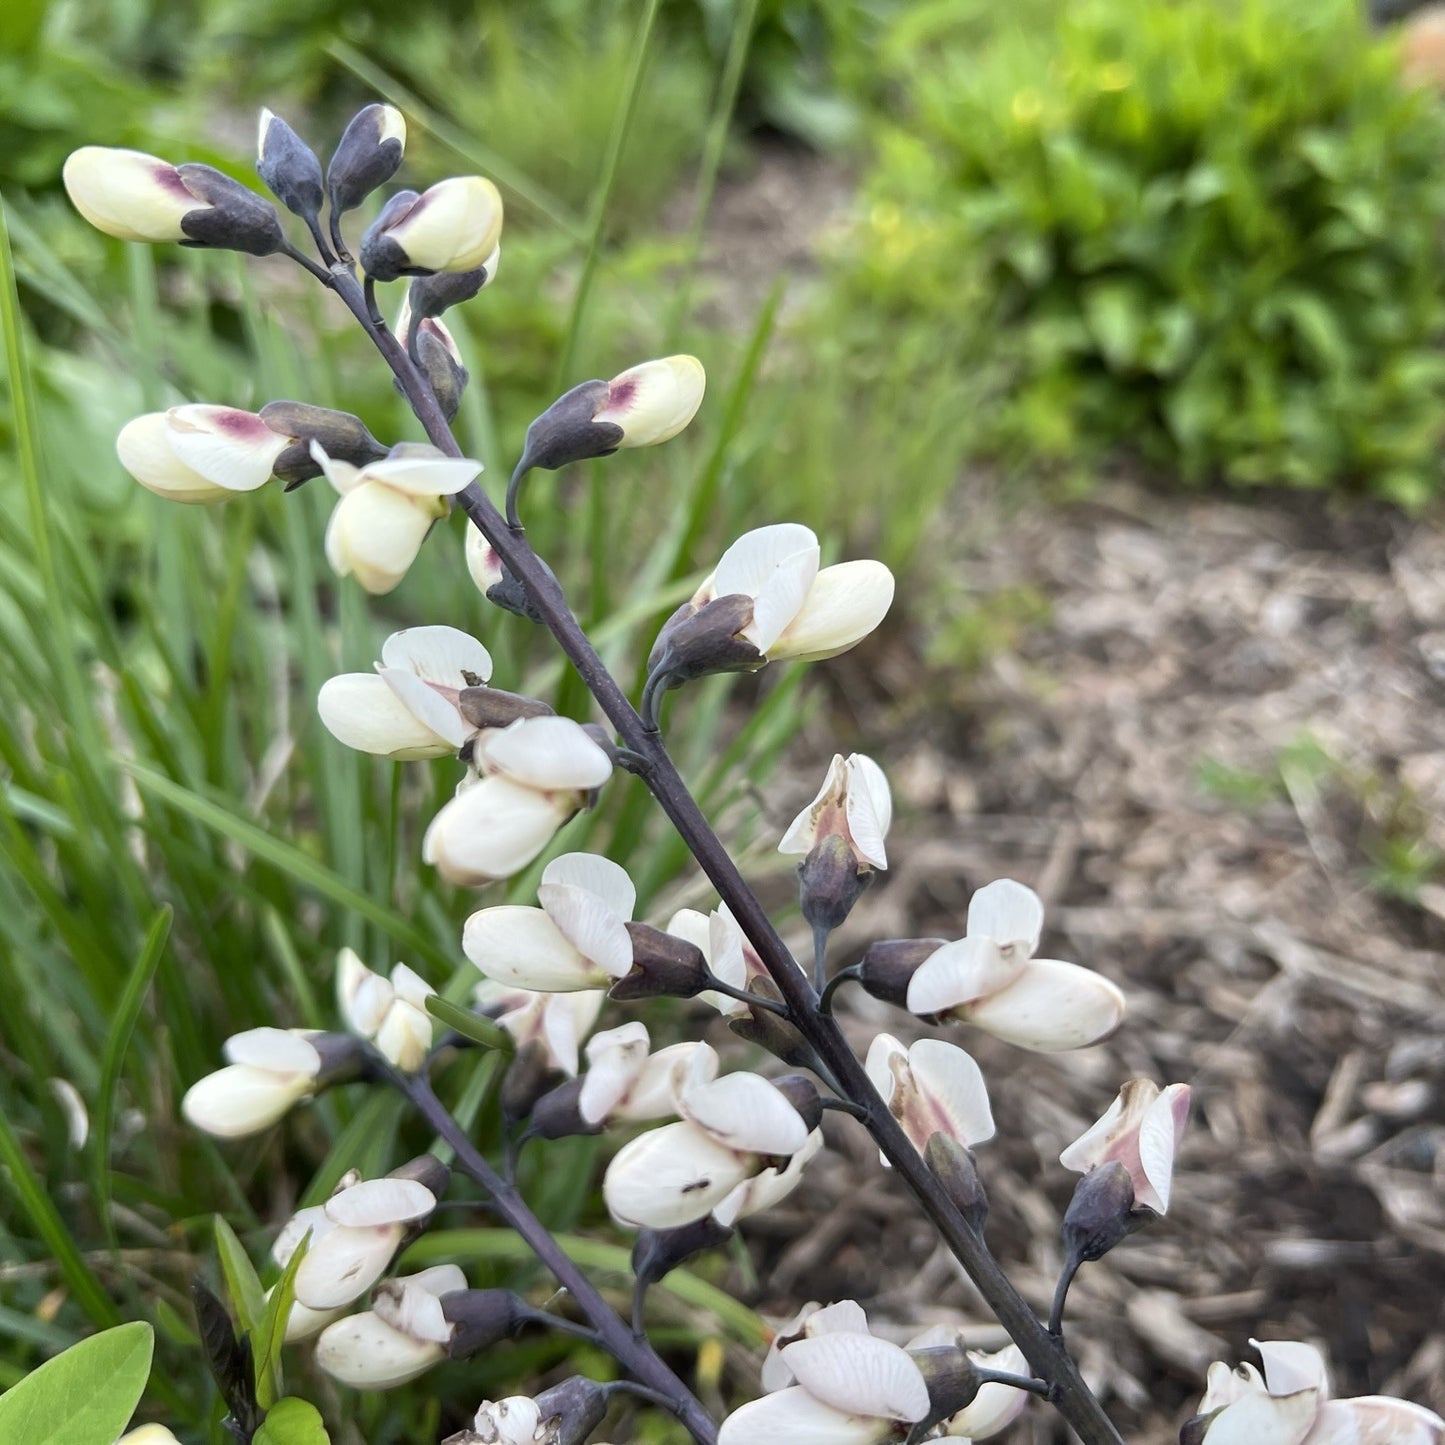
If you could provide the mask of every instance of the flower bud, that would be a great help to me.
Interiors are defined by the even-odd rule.
[[[323,201],[323,179],[320,163],[315,154],[287,123],[267,108],[263,108],[259,117],[257,170],[262,180],[289,211],[311,223],[315,222]]]
[[[809,1133],[818,1128],[821,1122],[823,1111],[821,1096],[811,1079],[802,1074],[789,1074],[770,1080],[796,1110],[803,1119]]]
[[[287,483],[287,491],[321,474],[323,469],[311,452],[311,442],[317,442],[328,456],[362,468],[385,457],[388,450],[373,437],[359,417],[341,411],[289,400],[277,400],[264,405],[258,414],[271,430],[292,440],[292,444],[280,453],[273,466],[273,474]]]
[[[596,1382],[580,1376],[574,1376],[535,1397],[540,1419],[548,1432],[543,1438],[551,1445],[584,1445],[603,1421],[608,1407],[608,1392]]]
[[[685,940],[642,923],[629,922],[625,925],[633,947],[631,971],[611,986],[608,996],[618,1000],[631,1000],[651,996],[694,997],[708,986],[710,975],[705,957],[699,948]]]
[[[182,1114],[193,1126],[216,1137],[228,1139],[248,1137],[277,1123],[295,1103],[314,1094],[323,1058],[309,1038],[285,1030],[260,1027],[229,1038],[224,1049],[229,1065],[192,1085],[181,1102]]]
[[[499,262],[499,247],[483,264],[466,271],[448,271],[413,279],[408,294],[408,304],[412,314],[422,320],[438,317],[451,308],[473,298],[494,279]]]
[[[673,1269],[698,1253],[721,1246],[731,1237],[734,1231],[710,1214],[691,1223],[669,1229],[642,1228],[638,1233],[631,1256],[631,1266],[638,1284],[644,1288],[661,1280]]]
[[[869,946],[859,963],[859,982],[870,995],[900,1008],[906,1008],[909,983],[917,970],[927,958],[946,942],[940,938],[896,939],[878,941]]]
[[[944,1132],[936,1132],[929,1138],[925,1151],[925,1158],[929,1168],[939,1180],[949,1198],[975,1233],[982,1233],[987,1220],[989,1205],[971,1150],[961,1141]]]
[[[521,1046],[508,1064],[500,1090],[500,1101],[503,1118],[510,1127],[529,1117],[534,1107],[549,1089],[556,1076],[552,1060],[540,1041],[531,1040]]]
[[[1089,1171],[1078,1183],[1063,1220],[1062,1238],[1070,1264],[1097,1260],[1155,1215],[1151,1211],[1135,1209],[1135,1193],[1128,1169],[1117,1161],[1101,1165]]]
[[[937,1347],[909,1350],[910,1357],[921,1373],[928,1388],[930,1408],[927,1420],[938,1421],[954,1415],[974,1401],[983,1383],[978,1367],[960,1345],[948,1345]]]
[[[401,163],[406,139],[406,126],[402,114],[392,106],[375,103],[362,108],[348,125],[331,159],[326,176],[326,187],[334,213],[338,216],[358,206],[369,194],[393,175]]]
[[[448,423],[456,418],[469,375],[447,333],[441,332],[441,323],[429,320],[421,323],[415,347],[420,368]]]
[[[105,233],[126,241],[165,242],[240,250],[255,255],[271,255],[286,243],[275,209],[250,190],[211,167],[189,163],[177,166],[135,150],[88,146],[73,152],[64,164],[63,181],[72,202],[85,219]]]
[[[421,194],[405,191],[393,196],[361,240],[360,259],[363,268],[374,281],[391,281],[401,276],[453,271],[466,272],[484,264],[498,246],[503,220],[502,198],[494,183],[478,175],[445,179]]]
[[[541,1096],[531,1108],[527,1131],[532,1135],[547,1140],[593,1135],[603,1132],[603,1121],[589,1122],[581,1113],[580,1098],[585,1083],[580,1077],[562,1083]]]
[[[833,931],[842,925],[874,876],[871,868],[860,868],[850,842],[840,834],[829,834],[814,846],[798,869],[800,906],[804,919],[816,930]]]
[[[510,1337],[526,1319],[525,1303],[512,1291],[501,1289],[468,1289],[445,1295],[442,1300],[442,1314],[454,1328],[448,1351],[451,1359],[466,1359]]]

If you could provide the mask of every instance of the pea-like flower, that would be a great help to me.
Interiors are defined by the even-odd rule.
[[[423,840],[423,858],[452,882],[473,887],[512,876],[536,858],[558,829],[586,805],[589,793],[607,781],[613,767],[607,754],[582,726],[570,719],[552,716],[522,717],[504,729],[490,729],[478,735],[473,760],[484,776],[466,782],[434,818]],[[524,971],[493,973],[488,975],[535,989]]]
[[[287,1228],[311,1236],[310,1246],[295,1275],[295,1299],[309,1310],[326,1311],[345,1307],[365,1293],[385,1272],[407,1235],[429,1218],[439,1202],[437,1193],[419,1178],[409,1177],[404,1169],[384,1178],[354,1182],[336,1191],[319,1210],[300,1211]],[[441,1189],[446,1175],[432,1160],[432,1167],[418,1170]]]
[[[941,1423],[947,1438],[962,1438],[966,1441],[979,1441],[990,1438],[1007,1428],[1027,1408],[1029,1393],[1014,1386],[991,1380],[982,1383],[969,1403]],[[1017,1345],[1009,1344],[995,1353],[967,1349],[967,1358],[983,1371],[1027,1377],[1032,1373],[1023,1352]],[[932,1326],[910,1340],[905,1347],[909,1352],[961,1346],[962,1340],[957,1330],[947,1325]]]
[[[393,175],[403,159],[406,137],[406,124],[402,113],[388,104],[372,103],[357,113],[346,128],[327,168],[326,187],[333,212],[338,216],[358,206],[369,194]]]
[[[629,973],[633,963],[633,944],[625,926],[636,906],[636,890],[625,870],[609,860],[586,852],[561,855],[546,866],[538,890],[539,906],[505,905],[474,912],[464,925],[463,948],[467,956],[489,979],[538,992],[567,992],[605,987]]]
[[[713,1218],[721,1225],[731,1227],[741,1220],[766,1211],[789,1196],[801,1183],[806,1166],[825,1147],[821,1129],[814,1128],[808,1135],[804,1146],[789,1158],[785,1165],[773,1165],[739,1184],[712,1211]]]
[[[666,932],[693,944],[701,951],[714,978],[736,989],[745,989],[757,978],[768,978],[768,973],[760,957],[749,942],[726,903],[708,914],[689,908],[678,910],[667,923]],[[697,997],[729,1018],[749,1013],[749,1004],[717,990],[705,990]]]
[[[128,473],[150,491],[167,499],[191,504],[224,501],[236,494],[257,490],[271,479],[276,462],[292,443],[292,438],[274,431],[259,415],[236,408],[191,403],[136,418],[123,427],[116,440],[117,455]]]
[[[773,1392],[737,1409],[722,1423],[717,1445],[797,1445],[804,1441],[830,1445],[877,1445],[904,1438],[910,1425],[926,1419],[930,1410],[929,1388],[921,1370],[904,1349],[871,1334],[863,1310],[847,1300],[822,1311],[815,1306],[778,1338],[776,1351],[765,1366],[764,1386]]]
[[[1126,1083],[1108,1110],[1092,1127],[1059,1155],[1065,1168],[1084,1173],[1104,1164],[1120,1163],[1128,1170],[1136,1204],[1162,1215],[1167,1212],[1171,1191],[1174,1158],[1189,1118],[1191,1089],[1186,1084],[1173,1084],[1162,1090],[1149,1079],[1135,1079]]]
[[[874,1038],[865,1062],[869,1078],[913,1144],[923,1154],[931,1137],[940,1133],[970,1148],[993,1137],[995,1128],[983,1076],[975,1060],[961,1048],[941,1040],[924,1038],[906,1048],[892,1035],[881,1034]]]
[[[861,865],[885,871],[888,867],[885,842],[892,818],[891,791],[881,768],[869,757],[856,753],[845,757],[835,754],[818,795],[791,823],[777,849],[782,854],[808,854],[821,841],[834,834],[842,838]]]
[[[182,1099],[181,1112],[190,1124],[209,1134],[226,1139],[245,1138],[275,1125],[294,1105],[314,1093],[323,1065],[321,1053],[304,1035],[265,1026],[229,1037],[223,1048],[228,1065],[193,1084]]]
[[[612,1160],[604,1179],[603,1194],[614,1220],[625,1226],[667,1229],[690,1223],[709,1214],[741,1184],[770,1168],[778,1168],[807,1145],[809,1130],[801,1115],[777,1087],[759,1076],[742,1072],[717,1078],[718,1056],[708,1045],[698,1045],[675,1065],[674,1102],[681,1121],[647,1132],[625,1145]]]
[[[339,1006],[350,1030],[375,1042],[378,1051],[401,1072],[412,1073],[421,1067],[432,1044],[433,1021],[425,1002],[436,991],[405,964],[396,964],[389,979],[369,969],[351,948],[343,948],[338,955],[336,983]]]
[[[1035,891],[1011,880],[1000,880],[979,890],[970,901],[965,937],[937,948],[913,974],[907,989],[907,1009],[920,1016],[959,1019],[1020,1047],[1043,1052],[1065,1051],[1095,1043],[1108,1036],[1121,1022],[1126,1004],[1121,990],[1099,974],[1075,964],[1033,957],[1042,931],[1043,907]]]
[[[375,280],[388,281],[404,275],[424,275],[436,272],[465,272],[484,265],[498,248],[503,222],[503,202],[496,185],[487,178],[473,175],[442,180],[420,194],[406,190],[392,197],[362,238],[359,257],[364,270]]]
[[[692,1042],[681,1043],[650,1053],[650,1037],[645,1025],[634,1021],[597,1034],[586,1045],[587,1070],[582,1079],[577,1103],[581,1117],[590,1126],[614,1120],[645,1121],[665,1118],[676,1114],[675,1079],[677,1065],[703,1045]]]
[[[87,145],[73,152],[65,162],[62,175],[66,191],[79,213],[100,231],[124,241],[181,244],[232,249],[260,256],[272,254],[286,243],[276,210],[260,196],[211,166],[189,163],[177,166],[141,151]]]
[[[1232,1372],[1222,1361],[1209,1368],[1207,1392],[1200,1404],[1196,1424],[1203,1423],[1203,1430],[1188,1437],[1208,1445],[1441,1445],[1445,1440],[1445,1421],[1432,1411],[1402,1400],[1380,1395],[1332,1400],[1324,1360],[1317,1350],[1304,1343],[1251,1341],[1263,1359],[1264,1375],[1248,1362]]]
[[[476,1000],[514,1040],[519,1054],[531,1044],[541,1048],[543,1064],[572,1078],[578,1074],[582,1042],[594,1027],[607,995],[601,990],[582,990],[566,993],[545,993],[515,988],[485,980],[476,989]]]
[[[493,664],[488,650],[470,635],[446,625],[432,625],[401,630],[387,638],[373,673],[350,673],[331,678],[321,687],[316,704],[323,724],[341,742],[360,751],[398,760],[429,758],[455,754],[477,731],[461,713],[461,692],[489,681]]]
[[[408,442],[393,448],[388,457],[361,467],[330,457],[320,445],[314,442],[311,452],[340,497],[328,525],[325,542],[327,559],[338,576],[354,575],[366,591],[375,595],[387,594],[397,586],[416,557],[432,524],[447,513],[450,497],[464,489],[483,469],[478,461],[448,457],[430,446]]]
[[[340,1319],[325,1328],[316,1344],[316,1363],[339,1382],[361,1390],[385,1390],[412,1381],[446,1358],[457,1326],[444,1314],[444,1298],[467,1289],[465,1274],[456,1264],[446,1264],[381,1282],[375,1293],[370,1310]]]

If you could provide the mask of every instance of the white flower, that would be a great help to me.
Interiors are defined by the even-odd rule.
[[[322,1311],[344,1307],[365,1293],[383,1274],[412,1225],[431,1216],[438,1199],[426,1186],[414,1179],[391,1177],[357,1182],[338,1190],[321,1208],[321,1216],[309,1222],[313,1240],[295,1275],[295,1298],[308,1309]]]
[[[460,693],[466,688],[487,683],[492,673],[492,657],[480,642],[454,627],[436,625],[404,629],[387,638],[373,673],[350,673],[331,678],[320,689],[316,705],[323,724],[342,743],[361,751],[399,760],[437,757],[456,753],[476,732],[460,712]]]
[[[1106,1113],[1089,1130],[1060,1154],[1060,1162],[1067,1168],[1084,1174],[1100,1165],[1115,1162],[1125,1165],[1133,1185],[1136,1204],[1166,1214],[1170,1197],[1174,1157],[1190,1113],[1190,1086],[1176,1083],[1161,1091],[1150,1079],[1135,1079],[1126,1083]]]
[[[769,1209],[791,1194],[801,1182],[805,1166],[823,1149],[824,1141],[821,1129],[813,1129],[801,1150],[792,1155],[784,1167],[773,1166],[742,1182],[713,1209],[713,1216],[720,1224],[731,1227],[741,1220]]]
[[[772,1392],[732,1413],[722,1424],[717,1445],[877,1445],[902,1438],[906,1426],[925,1419],[931,1406],[923,1374],[904,1349],[871,1335],[863,1311],[849,1300],[824,1311],[813,1306],[779,1337],[777,1351],[764,1366],[764,1387]]]
[[[364,269],[378,280],[390,280],[400,275],[469,271],[485,263],[498,246],[503,224],[503,200],[494,182],[476,175],[442,179],[420,195],[404,192],[394,196],[364,237],[359,255]]]
[[[474,1429],[486,1445],[535,1445],[541,1421],[541,1410],[529,1396],[508,1397],[496,1402],[483,1401],[474,1419]]]
[[[128,473],[149,490],[167,499],[187,503],[214,503],[265,485],[278,459],[294,440],[272,429],[258,414],[223,406],[191,404],[139,416],[123,427],[116,440],[117,455]]]
[[[512,988],[485,979],[476,990],[477,1002],[495,1016],[496,1022],[512,1036],[519,1051],[530,1044],[537,1043],[544,1051],[544,1058],[549,1065],[573,1078],[578,1073],[581,1042],[595,1025],[606,996],[603,990],[583,990],[562,994],[544,993]]]
[[[865,1062],[869,1078],[913,1144],[922,1154],[934,1133],[941,1133],[967,1147],[989,1140],[996,1132],[985,1085],[978,1064],[964,1050],[944,1041],[925,1038],[906,1048],[892,1035],[880,1034],[873,1041]]]
[[[108,235],[131,242],[180,242],[188,237],[181,220],[209,204],[188,189],[177,167],[156,157],[130,149],[85,146],[70,154],[63,167],[63,182],[74,206],[89,223]]]
[[[419,444],[402,444],[385,458],[360,468],[330,456],[313,440],[310,451],[340,497],[328,525],[325,542],[327,559],[337,576],[355,576],[366,591],[378,596],[395,589],[416,557],[431,525],[448,511],[448,498],[463,490],[482,470],[480,462],[446,456],[436,449]]]
[[[650,1054],[650,1040],[646,1027],[641,1022],[632,1022],[595,1035],[586,1046],[587,1069],[578,1098],[578,1111],[589,1125],[600,1125],[609,1120],[654,1120],[676,1115],[675,1086],[677,1066],[703,1045],[686,1041]]]
[[[421,1067],[431,1046],[434,1025],[425,1001],[436,992],[405,964],[396,964],[389,980],[367,968],[353,950],[344,947],[338,955],[336,979],[338,1004],[350,1030],[375,1042],[382,1055],[398,1069],[409,1074]]]
[[[490,729],[478,735],[473,764],[485,770],[485,777],[466,783],[435,817],[423,841],[423,857],[454,884],[477,885],[512,876],[538,856],[557,830],[585,805],[587,793],[607,782],[612,766],[607,754],[578,722],[560,716],[522,717],[504,729]]]
[[[820,660],[849,650],[879,625],[892,603],[895,583],[890,570],[880,562],[869,560],[847,562],[819,570],[820,547],[812,530],[797,524],[778,524],[748,532],[727,548],[715,572],[694,595],[690,605],[696,612],[715,599],[738,595],[752,599],[752,620],[737,634],[768,660]]]
[[[696,415],[704,395],[706,379],[704,368],[695,356],[680,354],[642,363],[619,374],[609,382],[606,401],[593,417],[594,422],[616,425],[622,432],[618,448],[642,447],[665,442],[680,433]]]
[[[614,1219],[621,1225],[665,1229],[699,1220],[723,1203],[739,1185],[799,1152],[807,1145],[808,1131],[800,1114],[777,1088],[757,1075],[737,1073],[717,1078],[718,1057],[708,1045],[699,1044],[677,1059],[674,1069],[674,1102],[682,1121],[647,1132],[625,1145],[611,1161],[604,1179],[604,1197]]]
[[[702,952],[709,969],[715,978],[737,989],[746,988],[756,977],[768,978],[767,970],[724,902],[709,915],[693,909],[681,909],[671,917],[665,931],[694,945]],[[715,990],[706,990],[697,997],[726,1016],[740,1016],[750,1011],[747,1003]]]
[[[565,992],[608,987],[632,968],[633,948],[625,923],[631,919],[636,900],[635,888],[624,869],[604,858],[588,853],[568,853],[548,863],[537,892],[541,907],[508,905],[484,909],[471,915],[464,926],[463,949],[470,961],[490,979],[539,992]]]
[[[777,850],[784,854],[808,854],[820,840],[834,834],[844,838],[862,864],[885,871],[888,867],[884,843],[892,818],[891,792],[881,768],[869,757],[854,753],[845,758],[835,754],[823,784],[813,802],[797,816],[786,832]]]
[[[1445,1440],[1445,1420],[1425,1408],[1391,1397],[1375,1396],[1331,1400],[1324,1360],[1315,1348],[1301,1343],[1251,1341],[1264,1361],[1264,1377],[1249,1363],[1232,1372],[1220,1361],[1210,1366],[1207,1392],[1199,1407],[1199,1416],[1211,1416],[1203,1437],[1205,1445],[1441,1445]]]
[[[305,1239],[309,1238],[313,1243],[336,1227],[328,1217],[323,1206],[302,1208],[292,1216],[278,1233],[272,1245],[271,1256],[278,1267],[284,1271]],[[313,1310],[293,1298],[285,1329],[285,1343],[295,1343],[312,1338],[342,1313],[345,1306],[322,1310]],[[338,1191],[361,1181],[359,1171],[350,1171],[338,1185]]]
[[[465,1275],[456,1264],[446,1264],[383,1282],[377,1290],[371,1310],[329,1324],[316,1343],[316,1360],[319,1366],[342,1383],[362,1390],[384,1390],[411,1381],[444,1359],[455,1328],[445,1317],[441,1300],[449,1294],[466,1289]]]
[[[1121,1022],[1126,1004],[1121,990],[1100,975],[1075,964],[1033,957],[1042,930],[1043,906],[1034,891],[1012,880],[999,880],[979,890],[970,901],[965,938],[944,945],[926,959],[909,981],[907,1008],[917,1015],[947,1017],[967,1022],[1019,1047],[1051,1053],[1083,1047],[1107,1037]]]
[[[315,1047],[303,1035],[273,1028],[259,1028],[229,1037],[223,1050],[229,1065],[192,1085],[181,1102],[182,1115],[194,1126],[219,1138],[241,1138],[260,1132],[278,1122],[293,1105],[312,1094],[323,1062]]]

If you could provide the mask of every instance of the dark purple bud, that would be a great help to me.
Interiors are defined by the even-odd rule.
[[[321,468],[311,455],[310,444],[314,439],[329,456],[362,467],[389,454],[356,416],[341,411],[288,400],[278,400],[266,404],[258,414],[271,430],[294,439],[293,445],[282,452],[273,468],[273,473],[287,483],[289,490],[320,474]]]
[[[358,254],[362,270],[375,281],[385,282],[397,279],[410,269],[410,262],[403,247],[390,235],[390,231],[412,208],[420,198],[420,193],[410,190],[402,190],[389,199],[376,219],[363,234]]]
[[[1204,1445],[1208,1428],[1219,1411],[1214,1411],[1207,1415],[1197,1415],[1188,1420],[1181,1428],[1179,1436],[1180,1445]]]
[[[695,1222],[667,1230],[642,1229],[635,1240],[631,1261],[633,1272],[639,1284],[645,1287],[661,1280],[667,1273],[698,1253],[720,1246],[733,1234],[732,1228],[723,1225],[710,1214]]]
[[[442,1314],[455,1328],[447,1350],[451,1359],[468,1358],[510,1337],[527,1319],[527,1308],[521,1298],[511,1291],[500,1289],[474,1290],[456,1290],[441,1297]]]
[[[316,1091],[351,1082],[361,1077],[368,1054],[364,1041],[354,1035],[336,1032],[309,1035],[307,1040],[316,1050],[321,1059],[321,1068],[316,1077]]]
[[[315,154],[286,122],[267,109],[262,109],[259,128],[257,170],[263,181],[289,211],[309,222],[315,222],[323,202],[323,181],[320,163]]]
[[[580,1096],[583,1085],[582,1078],[573,1078],[543,1094],[532,1107],[528,1123],[528,1133],[547,1140],[598,1134],[602,1131],[602,1123],[589,1123],[580,1113]]]
[[[459,695],[458,706],[464,718],[474,727],[485,729],[505,728],[517,719],[552,715],[555,709],[538,699],[485,686],[463,688]]]
[[[981,1235],[986,1223],[989,1208],[987,1197],[970,1150],[955,1138],[938,1131],[929,1138],[924,1156],[929,1168],[939,1180],[949,1198],[975,1233]]]
[[[285,245],[285,237],[275,208],[247,187],[212,167],[195,163],[184,163],[175,168],[187,190],[204,204],[181,217],[180,227],[188,239],[180,244],[198,247],[234,250],[258,256],[272,255]]]
[[[960,1345],[950,1345],[910,1351],[910,1357],[923,1376],[929,1392],[930,1410],[923,1424],[935,1424],[954,1415],[972,1402],[984,1382],[976,1366]]]
[[[333,211],[338,216],[354,208],[395,173],[403,157],[406,129],[401,113],[388,105],[372,104],[359,111],[346,128],[328,167],[326,185]]]
[[[642,923],[628,922],[626,926],[633,945],[633,965],[631,971],[611,987],[610,997],[619,1000],[630,1000],[652,996],[693,997],[708,988],[711,977],[705,957],[696,946],[685,940]]]
[[[1098,1260],[1116,1245],[1156,1215],[1152,1210],[1135,1208],[1135,1192],[1128,1169],[1121,1163],[1115,1161],[1094,1167],[1080,1179],[1064,1217],[1061,1234],[1067,1255],[1072,1264]]]
[[[807,1128],[810,1133],[821,1124],[823,1109],[821,1097],[812,1080],[802,1074],[789,1074],[770,1080],[802,1117]]]
[[[913,975],[926,959],[943,946],[945,939],[885,939],[870,945],[859,964],[859,981],[870,995],[901,1008],[906,1008],[908,987]]]
[[[601,1424],[607,1413],[609,1393],[602,1385],[580,1376],[575,1376],[534,1397],[547,1445],[584,1445]]]
[[[455,418],[469,377],[468,369],[458,361],[451,350],[433,328],[424,322],[418,322],[416,349],[421,371],[426,378],[446,419],[450,422]]]
[[[872,867],[861,865],[850,843],[839,834],[833,833],[821,838],[809,852],[798,870],[800,903],[803,916],[812,928],[831,932],[841,926],[874,876]]]
[[[551,1087],[557,1074],[544,1047],[534,1040],[522,1046],[512,1058],[504,1075],[500,1093],[503,1118],[511,1126],[528,1117],[536,1103]]]
[[[772,1011],[760,1008],[749,1008],[747,1013],[730,1019],[728,1028],[738,1036],[761,1047],[795,1068],[810,1068],[815,1060],[809,1047],[793,1024]],[[750,992],[780,1002],[782,997],[770,979],[756,978],[750,985]]]
[[[738,635],[753,619],[753,599],[742,593],[714,599],[697,610],[680,610],[665,624],[649,657],[649,671],[665,671],[672,678],[671,687],[710,674],[758,670],[768,661],[753,644]]]
[[[623,428],[613,423],[597,423],[592,418],[610,402],[610,385],[606,380],[590,380],[573,387],[532,422],[527,431],[521,464],[523,470],[539,469],[555,470],[577,461],[609,455],[617,449],[624,436]]]
[[[490,275],[488,268],[484,265],[464,272],[439,272],[428,276],[418,277],[412,281],[408,298],[412,316],[418,320],[439,317],[453,307],[473,298],[488,282]]]

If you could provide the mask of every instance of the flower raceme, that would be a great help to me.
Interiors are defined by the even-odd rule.
[[[406,190],[393,195],[362,238],[359,258],[366,273],[376,281],[390,281],[404,275],[424,275],[439,272],[465,272],[486,264],[498,247],[503,223],[503,202],[495,183],[476,175],[443,179],[421,194]]]
[[[63,168],[63,182],[74,207],[97,229],[120,240],[234,249],[258,256],[270,255],[285,246],[285,237],[274,207],[246,187],[210,166],[190,163],[177,166],[146,153],[120,148],[85,146],[70,154]]]
[[[1396,1398],[1377,1396],[1332,1400],[1324,1360],[1317,1350],[1304,1343],[1250,1341],[1262,1356],[1264,1375],[1248,1362],[1233,1371],[1221,1361],[1209,1366],[1207,1391],[1193,1420],[1180,1437],[1191,1445],[1441,1445],[1445,1440],[1445,1419],[1424,1408]]]
[[[225,1139],[243,1138],[265,1130],[280,1120],[294,1105],[314,1093],[324,1064],[320,1051],[304,1034],[264,1026],[229,1037],[223,1049],[228,1065],[193,1084],[182,1100],[181,1112],[190,1124],[209,1134]]]
[[[1173,1084],[1162,1090],[1149,1079],[1135,1079],[1126,1083],[1108,1110],[1092,1127],[1060,1154],[1060,1162],[1067,1168],[1083,1174],[1106,1164],[1121,1163],[1129,1173],[1135,1204],[1161,1215],[1167,1213],[1171,1192],[1174,1158],[1189,1118],[1191,1089],[1186,1084]]]
[[[312,442],[312,455],[340,497],[326,530],[325,549],[329,564],[338,576],[354,576],[367,592],[379,596],[396,588],[415,559],[432,524],[447,513],[450,498],[465,488],[482,470],[481,462],[449,457],[429,445],[400,443],[384,458],[361,467],[330,456],[319,443]]]
[[[401,630],[387,638],[373,673],[342,674],[325,682],[317,695],[318,714],[329,732],[348,747],[400,761],[456,754],[478,731],[461,713],[461,692],[486,683],[492,675],[492,657],[480,642],[458,629],[440,624]]]
[[[977,891],[969,903],[965,937],[934,950],[911,975],[906,994],[908,1010],[920,1016],[959,1019],[1022,1048],[1043,1052],[1065,1051],[1093,1044],[1108,1036],[1121,1022],[1126,1004],[1121,990],[1100,975],[1075,964],[1033,957],[1042,931],[1043,907],[1034,891],[1012,880],[1000,880]]]
[[[636,890],[624,868],[601,856],[581,852],[561,855],[546,866],[538,890],[539,906],[505,905],[473,912],[464,925],[463,950],[479,971],[496,982],[537,992],[556,993],[605,988],[628,974],[633,964],[633,944],[626,926],[636,906]]]
[[[425,1001],[436,992],[405,964],[396,964],[389,979],[370,970],[350,947],[338,953],[336,978],[338,1003],[349,1028],[362,1037],[373,1041],[384,1058],[403,1073],[413,1073],[423,1065],[433,1039],[433,1022]]]
[[[468,780],[434,818],[423,840],[423,857],[451,882],[471,887],[512,876],[533,861],[561,826],[587,804],[588,795],[611,777],[611,759],[582,725],[564,717],[522,717],[504,729],[488,729],[477,737],[473,760],[483,776]],[[491,975],[527,988],[537,988],[520,969]]]
[[[339,1382],[361,1390],[386,1390],[413,1380],[446,1358],[457,1326],[444,1314],[444,1299],[467,1289],[466,1277],[458,1265],[446,1264],[382,1282],[376,1289],[371,1309],[333,1322],[322,1331],[316,1345],[316,1363]]]
[[[764,1368],[763,1385],[771,1392],[731,1413],[721,1426],[717,1445],[799,1445],[805,1441],[823,1445],[878,1445],[903,1438],[910,1426],[928,1418],[931,1405],[928,1385],[921,1370],[905,1349],[872,1335],[863,1311],[851,1300],[821,1310],[814,1306],[781,1333]]]
[[[669,1229],[704,1218],[731,1195],[738,1187],[769,1169],[779,1169],[808,1145],[809,1130],[801,1114],[777,1087],[755,1074],[737,1073],[717,1078],[718,1056],[708,1045],[697,1044],[674,1063],[673,1105],[681,1120],[635,1137],[613,1157],[604,1178],[603,1196],[615,1221],[624,1226]]]

